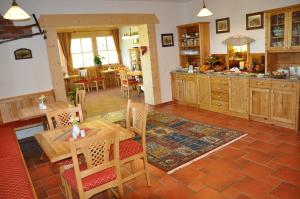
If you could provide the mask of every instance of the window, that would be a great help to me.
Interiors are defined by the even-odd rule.
[[[75,38],[71,40],[71,51],[73,64],[73,68],[75,69],[85,67],[94,66],[94,60],[93,62],[94,56],[92,44],[92,38],[87,38],[89,37],[85,38]]]
[[[99,57],[103,57],[102,62],[104,64],[112,64],[119,63],[118,56],[113,38],[112,36],[104,36],[100,37],[96,37],[96,39],[98,54],[101,56]]]

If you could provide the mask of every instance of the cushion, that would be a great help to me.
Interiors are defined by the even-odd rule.
[[[98,77],[96,78],[92,78],[91,81],[103,81],[104,79],[105,78]]]
[[[66,158],[68,159],[61,160],[56,163],[58,165],[56,166],[61,166],[73,164],[73,162],[72,158]]]
[[[122,160],[132,156],[139,153],[143,152],[143,149],[142,145],[138,142],[131,139],[126,139],[128,140],[121,141],[120,144],[120,159]],[[111,145],[110,155],[110,159],[113,159],[113,145]]]
[[[112,167],[101,171],[97,172],[82,179],[83,190],[86,192],[87,191],[94,188],[112,181],[116,179],[117,178],[114,167]],[[66,181],[72,188],[74,190],[78,191],[75,174],[74,168],[70,168],[63,173],[63,176]],[[80,170],[84,170],[87,168],[86,164],[81,164],[80,166]]]

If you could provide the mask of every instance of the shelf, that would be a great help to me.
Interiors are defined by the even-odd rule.
[[[284,26],[284,22],[283,24],[271,24],[271,26]]]
[[[284,38],[284,36],[272,36],[270,37],[276,39],[280,38]]]
[[[199,39],[199,37],[190,37],[188,38],[180,38],[180,41],[185,40],[195,39]]]
[[[201,54],[180,54],[180,56],[199,56]]]
[[[192,46],[181,46],[181,48],[188,48],[201,47],[199,45],[196,45]]]

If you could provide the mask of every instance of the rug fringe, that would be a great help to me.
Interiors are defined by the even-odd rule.
[[[242,135],[239,137],[233,140],[232,140],[229,142],[210,151],[190,161],[180,166],[175,168],[176,169],[172,169],[172,170],[167,172],[167,174],[170,174],[188,165],[189,165],[195,161],[196,161],[205,157],[214,152],[219,150],[240,139],[248,135],[249,134],[246,134]]]

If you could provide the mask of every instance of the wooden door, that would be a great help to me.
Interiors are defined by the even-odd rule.
[[[292,9],[289,13],[289,19],[288,28],[289,32],[288,37],[289,41],[288,44],[289,44],[288,48],[293,49],[300,49],[300,7],[299,7]]]
[[[270,89],[260,88],[250,88],[250,116],[253,116],[261,119],[268,120],[270,117]]]
[[[176,79],[176,98],[178,102],[183,102],[185,101],[184,88],[184,83],[183,76],[182,78],[179,74]]]
[[[267,13],[266,16],[266,45],[267,50],[274,51],[280,51],[288,48],[288,12],[284,11],[276,11],[278,12]]]
[[[230,78],[229,85],[229,111],[235,112],[237,113],[246,114],[248,113],[249,101],[249,79],[245,78]]]
[[[196,75],[188,75],[184,78],[183,82],[184,86],[184,102],[190,105],[196,105],[197,103],[197,80]]]
[[[202,75],[198,77],[198,103],[200,108],[202,108],[209,109],[210,107],[211,98],[210,93],[210,77],[205,75],[206,76]]]
[[[296,112],[298,108],[297,105],[297,93],[296,91],[276,90],[272,90],[271,93],[271,119],[274,121],[282,122],[290,124],[295,124],[296,122]]]

